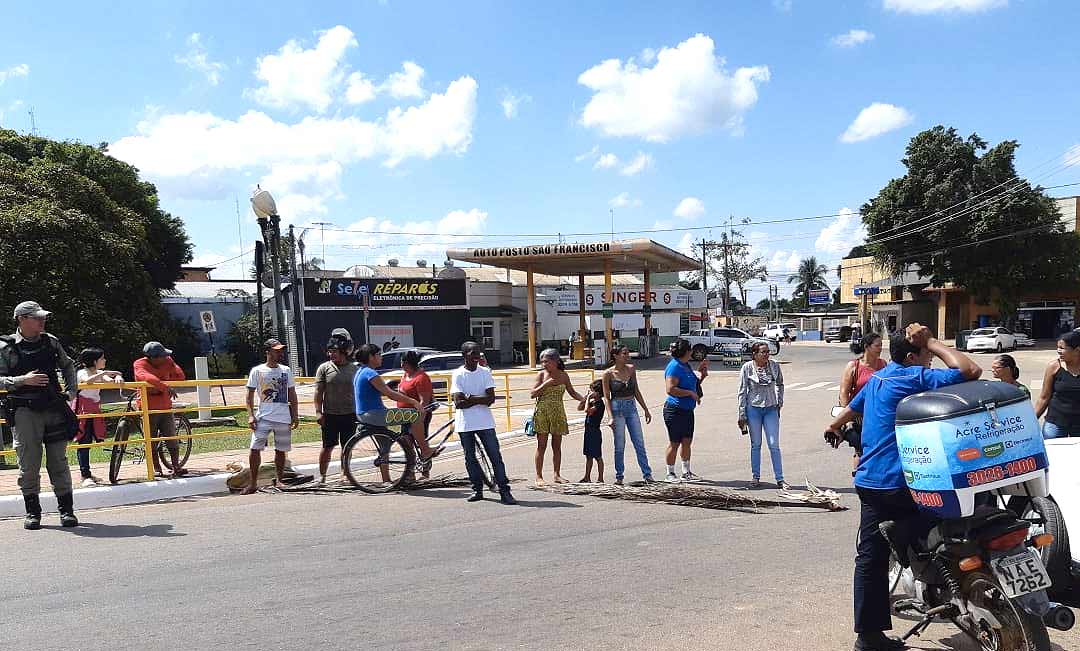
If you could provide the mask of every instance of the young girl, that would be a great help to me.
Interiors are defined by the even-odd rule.
[[[603,397],[603,380],[595,380],[590,386],[585,403],[579,404],[578,410],[585,410],[586,414],[583,445],[583,453],[586,458],[585,477],[579,481],[583,483],[591,483],[592,466],[595,459],[597,467],[599,484],[604,482],[604,465],[602,457],[602,441],[601,424],[604,418],[605,408]]]
[[[107,382],[123,382],[121,374],[116,371],[105,370],[106,362],[103,349],[98,348],[86,348],[79,355],[80,368],[77,373],[78,384],[99,384]],[[105,441],[105,418],[96,417],[79,420],[74,442],[79,444]],[[100,389],[80,389],[72,407],[75,414],[100,414]],[[90,448],[81,448],[76,451],[83,481],[82,487],[96,486],[99,480],[91,474],[90,461]]]

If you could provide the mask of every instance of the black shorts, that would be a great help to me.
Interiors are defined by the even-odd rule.
[[[331,449],[339,444],[343,446],[352,437],[356,430],[357,421],[355,415],[351,414],[340,415],[330,414],[323,414],[324,422],[321,427],[322,435],[322,445],[324,449]]]
[[[670,404],[665,403],[663,410],[663,418],[668,431],[669,441],[673,443],[679,443],[685,439],[692,439],[694,435],[694,430],[695,422],[693,410],[685,410]]]
[[[600,427],[594,427],[586,426],[584,431],[583,444],[583,454],[586,458],[593,459],[602,459],[602,433]]]

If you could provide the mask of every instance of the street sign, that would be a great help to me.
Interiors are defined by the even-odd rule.
[[[811,290],[808,292],[809,296],[809,305],[828,305],[831,301],[831,293],[827,288],[822,290]]]
[[[204,333],[208,334],[212,334],[217,332],[214,316],[212,311],[200,311],[200,322]]]
[[[642,313],[644,317],[651,317],[652,313],[652,306],[649,304],[644,304],[642,308]]]
[[[853,292],[855,296],[870,295],[878,295],[881,291],[881,287],[871,286],[854,286]]]
[[[602,317],[606,319],[613,318],[614,312],[614,307],[613,303],[606,302],[602,304]]]

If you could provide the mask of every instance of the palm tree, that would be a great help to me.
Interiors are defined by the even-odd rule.
[[[812,256],[801,261],[797,272],[788,277],[788,283],[798,283],[793,293],[794,298],[801,296],[804,308],[809,309],[809,290],[828,289],[826,278],[829,269],[824,265],[817,262],[816,257]]]

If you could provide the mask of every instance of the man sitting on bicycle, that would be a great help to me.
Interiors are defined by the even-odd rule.
[[[133,361],[134,380],[148,383],[149,411],[172,409],[176,392],[167,385],[166,381],[181,381],[186,379],[184,372],[172,359],[172,351],[166,348],[160,342],[150,341],[143,347],[145,357]],[[173,413],[149,414],[150,431],[145,434],[149,437],[176,437],[175,417]],[[179,459],[179,442],[174,438],[163,442],[172,460],[173,477],[186,476],[187,470],[181,467]],[[157,455],[148,449],[147,454],[151,456],[157,477],[163,475]]]

